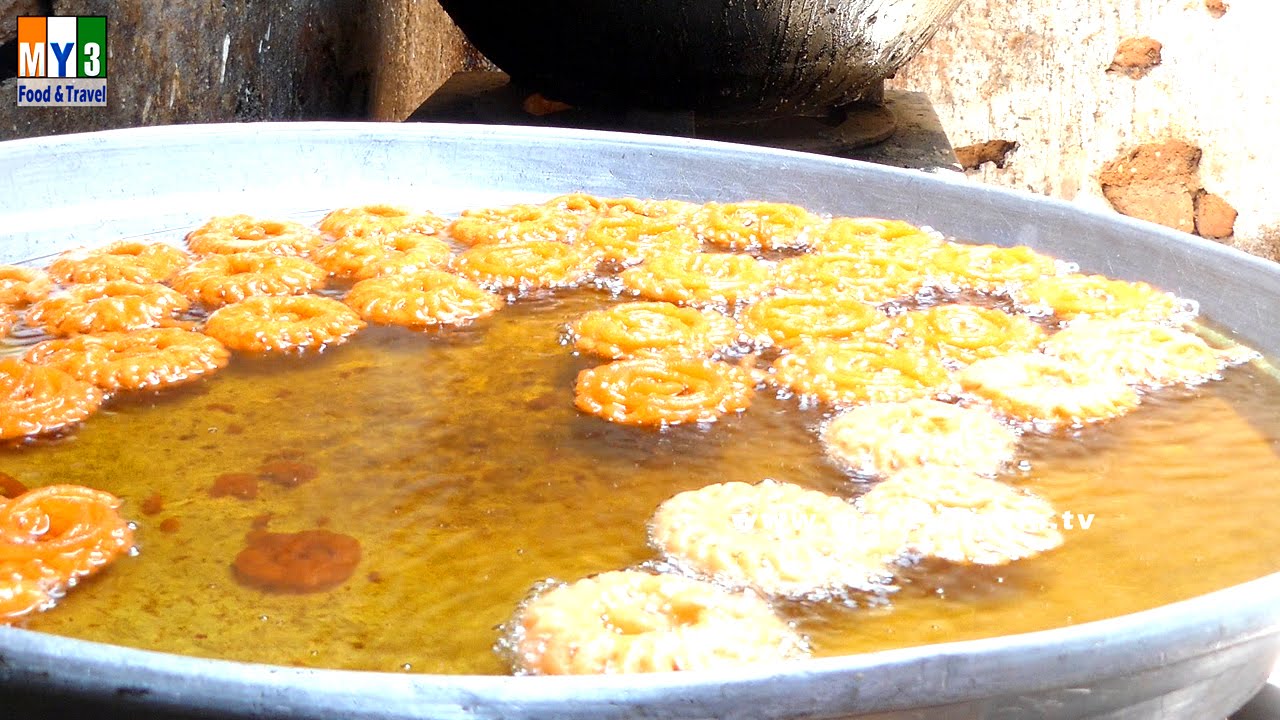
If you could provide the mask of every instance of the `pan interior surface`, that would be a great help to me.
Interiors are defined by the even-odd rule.
[[[204,384],[116,406],[65,441],[3,451],[0,468],[38,483],[81,482],[120,493],[134,507],[158,493],[164,509],[140,520],[139,555],[73,592],[58,609],[29,623],[34,630],[183,654],[297,666],[423,673],[499,674],[505,669],[492,652],[495,630],[532,584],[547,577],[567,579],[647,561],[644,523],[653,507],[672,493],[717,481],[772,477],[839,494],[855,493],[823,459],[812,433],[822,414],[762,395],[749,413],[711,428],[678,428],[664,435],[637,433],[579,416],[572,408],[572,377],[589,363],[559,343],[559,327],[603,299],[589,290],[510,307],[491,321],[445,339],[380,328],[315,359],[241,362]],[[1276,294],[1275,268],[1233,255],[1213,264],[1211,251],[1139,226],[1097,218],[1052,204],[1018,214],[1019,199],[921,177],[792,155],[592,136],[580,139],[478,133],[468,138],[446,127],[425,142],[395,131],[359,130],[380,141],[343,146],[339,129],[320,125],[295,142],[291,163],[305,187],[313,174],[373,160],[346,195],[329,188],[315,196],[279,188],[263,197],[262,179],[242,169],[239,158],[252,144],[235,132],[209,186],[188,188],[152,214],[103,197],[70,204],[85,209],[104,202],[114,210],[94,223],[71,211],[63,228],[40,229],[32,219],[39,202],[14,217],[25,258],[46,256],[64,245],[103,243],[126,234],[173,240],[205,214],[246,209],[313,220],[322,209],[369,200],[405,201],[446,211],[571,190],[697,200],[763,198],[794,201],[824,212],[901,217],[971,241],[1038,244],[1091,270],[1144,279],[1202,301],[1224,334],[1273,352],[1277,339],[1235,319],[1212,273],[1272,278],[1250,302]],[[1028,439],[1031,470],[1013,480],[1077,516],[1065,547],[1043,558],[994,571],[945,569],[915,578],[886,602],[790,609],[821,655],[832,656],[1065,627],[1164,605],[1274,573],[1280,532],[1256,520],[1262,508],[1280,509],[1280,490],[1271,483],[1280,437],[1280,390],[1264,366],[1230,369],[1224,382],[1155,395],[1133,416],[1066,437]],[[275,529],[327,526],[362,537],[365,561],[353,582],[328,596],[265,596],[236,585],[226,569],[246,530],[265,513]],[[217,474],[242,470],[285,449],[321,469],[318,479],[295,489],[268,488],[255,504],[207,496]],[[757,166],[783,169],[792,179],[783,192],[743,172]],[[149,153],[124,150],[158,181],[173,170]],[[1155,235],[1173,257],[1133,263]],[[189,147],[197,169],[207,148],[169,136],[175,147]],[[503,150],[529,141],[521,162]],[[177,530],[158,529],[171,516]]]

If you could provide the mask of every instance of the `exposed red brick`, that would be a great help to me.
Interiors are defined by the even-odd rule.
[[[1161,63],[1162,43],[1150,37],[1135,37],[1122,40],[1117,47],[1112,63],[1107,69],[1108,72],[1121,73],[1135,79],[1143,77],[1154,67]]]
[[[1224,239],[1234,235],[1234,224],[1238,213],[1226,200],[1219,196],[1202,190],[1195,198],[1195,232],[1200,236],[1213,239]]]
[[[1008,154],[1019,146],[1016,142],[1000,139],[996,139],[956,148],[954,152],[960,165],[966,170],[976,169],[984,163],[989,162],[994,163],[997,168],[1001,168],[1005,166]]]
[[[1230,6],[1221,0],[1205,0],[1205,4],[1207,11],[1215,18],[1220,18],[1226,13]]]
[[[1106,164],[1098,175],[1103,194],[1115,209],[1123,214],[1158,223],[1188,233],[1195,232],[1195,198],[1202,190],[1198,178],[1198,168],[1201,156],[1201,149],[1180,140],[1168,140],[1142,145]]]

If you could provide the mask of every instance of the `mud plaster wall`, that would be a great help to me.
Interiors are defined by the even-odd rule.
[[[1169,195],[1172,205],[1153,204],[1162,217],[1147,218],[1186,229],[1184,213],[1207,195],[1203,209],[1215,212],[1212,229],[1220,233],[1225,203],[1239,212],[1226,242],[1280,260],[1280,80],[1276,32],[1280,25],[1280,4],[1270,0],[1129,0],[1084,4],[1075,0],[1024,0],[1017,3],[967,0],[927,46],[891,83],[930,94],[954,145],[967,151],[975,180],[1060,197],[1089,206],[1111,208],[1099,179],[1107,171],[1130,172],[1134,151],[1147,158],[1164,143],[1185,144],[1200,150],[1198,166],[1168,181],[1191,196],[1188,202],[1176,187],[1160,187],[1161,173],[1131,196]]]

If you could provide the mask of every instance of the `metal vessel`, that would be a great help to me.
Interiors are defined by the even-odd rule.
[[[1207,241],[1120,216],[1090,212],[1059,201],[972,184],[962,179],[784,151],[690,140],[583,131],[488,126],[305,123],[164,127],[0,143],[0,263],[42,257],[66,248],[143,234],[176,235],[213,214],[239,211],[305,215],[362,201],[409,202],[443,211],[574,191],[706,201],[754,198],[802,203],[817,212],[897,217],[969,240],[1032,247],[1080,262],[1083,270],[1154,283],[1179,295],[1199,298],[1205,315],[1271,357],[1280,356],[1280,333],[1273,322],[1280,303],[1280,266]],[[1280,650],[1280,577],[1279,573],[1198,598],[1116,618],[1041,632],[729,671],[598,677],[507,677],[408,675],[289,668],[180,657],[0,627],[0,694],[66,710],[61,716],[165,717],[396,718],[725,718],[910,720],[1045,719],[1201,720],[1225,717],[1261,688]]]
[[[864,97],[917,53],[958,5],[961,0],[636,0],[624,3],[580,0],[442,0],[443,6],[476,47],[519,82],[552,98],[578,105],[648,109],[778,113],[823,112]]]

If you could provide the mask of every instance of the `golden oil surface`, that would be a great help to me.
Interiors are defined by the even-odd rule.
[[[370,328],[343,346],[310,358],[235,358],[226,370],[193,386],[116,401],[66,437],[0,448],[0,469],[29,484],[82,483],[125,497],[124,514],[137,521],[137,553],[74,589],[56,608],[25,623],[39,631],[181,654],[301,666],[437,673],[502,673],[508,670],[492,649],[498,630],[532,585],[547,578],[570,579],[651,560],[644,525],[657,504],[677,492],[716,482],[773,478],[849,497],[861,492],[825,461],[814,430],[825,416],[761,391],[748,412],[708,427],[679,427],[660,432],[608,424],[573,408],[575,373],[593,363],[558,342],[562,324],[603,301],[596,291],[581,291],[518,303],[472,328],[434,337],[397,328]],[[1198,389],[1155,392],[1130,416],[1070,435],[1026,437],[1022,449],[1031,469],[1004,478],[1044,496],[1073,518],[1063,547],[1037,559],[985,570],[938,566],[915,568],[886,604],[786,606],[819,655],[836,655],[1053,628],[1156,607],[1280,570],[1280,524],[1264,520],[1279,511],[1280,386],[1254,366],[1243,366]],[[270,513],[274,532],[323,527],[359,538],[364,554],[354,577],[332,591],[306,595],[271,594],[239,585],[229,568],[255,518]],[[220,473],[249,472],[283,449],[318,467],[318,477],[293,489],[264,483],[258,499],[212,498],[207,491]],[[145,516],[142,500],[159,493],[164,510]]]

